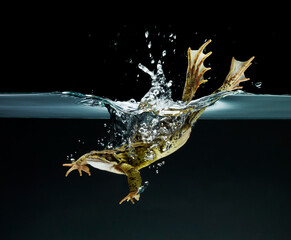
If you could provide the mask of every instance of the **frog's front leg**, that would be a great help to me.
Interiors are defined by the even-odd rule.
[[[82,171],[86,172],[90,176],[91,174],[88,166],[87,165],[86,167],[87,163],[85,155],[81,157],[76,161],[70,164],[63,164],[63,166],[65,166],[72,167],[66,172],[65,176],[67,177],[71,171],[75,170],[79,170],[78,171],[81,177],[82,175]]]
[[[138,193],[138,190],[141,186],[142,181],[140,173],[138,170],[129,164],[125,163],[122,163],[119,167],[125,174],[128,177],[129,193],[126,197],[121,200],[119,204],[123,203],[126,199],[128,201],[130,200],[134,205],[134,201],[133,199],[139,200],[140,196],[141,195],[136,193]]]

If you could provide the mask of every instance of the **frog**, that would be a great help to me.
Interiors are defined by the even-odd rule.
[[[72,171],[77,170],[82,177],[82,172],[86,173],[90,176],[91,174],[88,166],[113,173],[127,176],[129,192],[118,204],[129,201],[133,204],[140,199],[142,184],[142,180],[140,170],[151,165],[157,161],[170,155],[182,147],[188,140],[192,131],[192,127],[206,109],[206,107],[198,110],[192,110],[188,115],[182,125],[177,127],[174,131],[171,131],[168,135],[158,136],[150,141],[144,141],[137,136],[132,139],[136,139],[129,144],[125,144],[114,149],[106,149],[99,151],[94,150],[81,156],[79,159],[70,163],[64,163],[63,166],[70,167],[65,176],[67,177]],[[212,68],[205,67],[204,62],[213,52],[202,53],[211,40],[207,40],[198,50],[193,50],[189,47],[187,53],[188,63],[186,75],[186,79],[182,96],[182,101],[188,103],[192,100],[200,86],[209,80],[204,79],[204,74]],[[228,92],[235,91],[243,88],[240,83],[251,80],[246,78],[244,73],[252,63],[253,57],[246,61],[239,61],[232,57],[230,69],[223,83],[213,94],[225,91]],[[215,101],[219,100],[224,95],[218,96]],[[163,126],[167,126],[165,123]]]

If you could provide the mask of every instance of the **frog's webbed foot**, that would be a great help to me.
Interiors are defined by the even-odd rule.
[[[72,167],[66,172],[65,176],[67,177],[71,171],[72,172],[74,170],[78,170],[78,171],[81,177],[82,175],[82,171],[86,172],[90,177],[91,174],[88,166],[85,165],[81,165],[80,162],[76,161],[77,162],[74,162],[70,164],[63,164],[63,166],[65,166]]]
[[[198,50],[191,50],[191,48],[189,48],[187,53],[188,57],[188,64],[186,80],[183,93],[182,100],[182,101],[186,102],[190,102],[194,96],[197,90],[201,84],[207,82],[207,80],[204,80],[203,76],[205,72],[211,69],[212,68],[206,68],[203,64],[204,60],[213,52],[209,52],[206,54],[204,54],[203,51],[207,45],[212,41],[210,40],[209,40],[201,46]]]
[[[138,190],[137,190],[133,192],[131,192],[124,198],[118,203],[121,204],[126,200],[126,201],[130,201],[129,200],[133,203],[131,204],[135,204],[134,200],[135,198],[138,202],[139,201],[140,195],[141,194],[137,194],[138,192]]]
[[[252,57],[248,60],[244,62],[239,61],[234,59],[234,57],[233,56],[231,63],[230,71],[229,72],[221,88],[217,89],[220,91],[230,91],[240,89],[244,88],[243,87],[238,85],[242,82],[244,82],[250,80],[249,78],[245,78],[244,73],[247,69],[252,63],[250,62],[255,58],[253,57]]]

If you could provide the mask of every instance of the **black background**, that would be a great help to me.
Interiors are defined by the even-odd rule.
[[[118,202],[128,191],[125,177],[92,169],[92,176],[79,177],[73,172],[68,178],[64,177],[65,170],[61,165],[71,153],[75,158],[95,148],[97,140],[106,136],[105,121],[79,120],[1,119],[1,158],[2,162],[1,199],[1,232],[5,239],[227,239],[288,239],[290,233],[290,121],[198,121],[193,130],[191,138],[183,148],[165,159],[165,164],[156,175],[154,168],[142,170],[142,178],[150,182],[148,189],[142,194],[140,202],[133,206],[127,202],[119,207]],[[173,99],[180,99],[183,88],[187,63],[186,52],[188,47],[197,48],[207,39],[213,39],[207,50],[214,52],[205,65],[211,65],[212,71],[206,74],[211,79],[199,92],[197,96],[208,94],[220,85],[228,72],[232,55],[241,61],[255,55],[254,63],[246,73],[252,80],[244,84],[245,90],[254,93],[291,94],[288,85],[288,62],[283,60],[286,41],[289,37],[282,29],[284,20],[270,21],[268,13],[256,21],[250,18],[240,24],[228,17],[225,24],[212,17],[210,22],[184,21],[165,23],[144,23],[135,18],[124,23],[119,19],[93,17],[86,21],[76,14],[71,18],[54,21],[54,15],[43,17],[38,16],[18,18],[6,17],[3,31],[3,56],[1,92],[33,92],[74,91],[121,100],[140,99],[150,87],[150,78],[136,67],[140,62],[152,70],[156,67],[150,63],[149,52],[153,55],[155,60],[161,59],[162,50],[167,50],[163,67],[167,79],[173,80]],[[175,41],[168,41],[172,33],[177,36]],[[262,88],[255,87],[256,82],[262,82]],[[149,38],[145,39],[145,31],[149,31]],[[146,46],[152,41],[152,49]]]
[[[87,20],[81,18],[60,20],[55,22],[53,18],[47,18],[39,23],[37,17],[26,21],[20,19],[4,29],[3,40],[3,69],[6,81],[2,81],[2,92],[45,91],[74,91],[108,97],[112,99],[117,98],[123,100],[130,98],[140,99],[147,91],[150,86],[149,76],[141,71],[138,67],[139,62],[151,70],[155,69],[157,61],[161,59],[165,62],[163,69],[168,80],[173,80],[174,98],[180,100],[183,89],[187,65],[187,58],[186,54],[188,48],[197,49],[208,39],[212,39],[212,43],[207,47],[206,52],[210,51],[214,52],[206,61],[205,65],[213,68],[205,76],[211,80],[200,91],[199,95],[209,94],[223,82],[229,70],[231,59],[234,55],[236,59],[244,61],[255,55],[253,63],[246,75],[252,80],[244,84],[245,91],[257,93],[286,94],[290,93],[289,82],[284,70],[288,69],[288,62],[287,55],[289,34],[283,30],[286,23],[282,18],[272,22],[266,17],[259,20],[250,19],[242,23],[237,21],[215,22],[215,18],[210,21],[196,24],[188,20],[171,23],[148,23],[133,21],[122,23],[118,21],[106,22],[100,17]],[[255,82],[262,82],[261,90],[255,87]],[[155,64],[150,64],[150,52],[155,60]],[[167,55],[162,59],[162,50],[167,50]],[[176,39],[169,40],[171,34],[176,35]],[[145,38],[145,31],[149,31],[149,38]],[[149,40],[152,44],[152,48],[148,49]]]

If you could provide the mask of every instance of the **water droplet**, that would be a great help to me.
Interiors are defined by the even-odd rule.
[[[152,45],[151,41],[149,41],[148,46],[149,50],[150,49]]]
[[[171,79],[167,84],[167,87],[171,87],[173,82]]]
[[[157,170],[156,168],[156,174],[160,173],[159,172],[158,168]]]
[[[149,34],[149,32],[147,30],[145,33],[145,38],[148,38]]]
[[[107,127],[107,125],[108,124],[104,123],[104,127]]]
[[[163,50],[162,55],[163,57],[166,56],[166,52],[167,54],[166,50]]]
[[[175,38],[176,40],[176,34],[175,36],[172,32],[169,36],[169,40],[170,42],[174,42]]]

